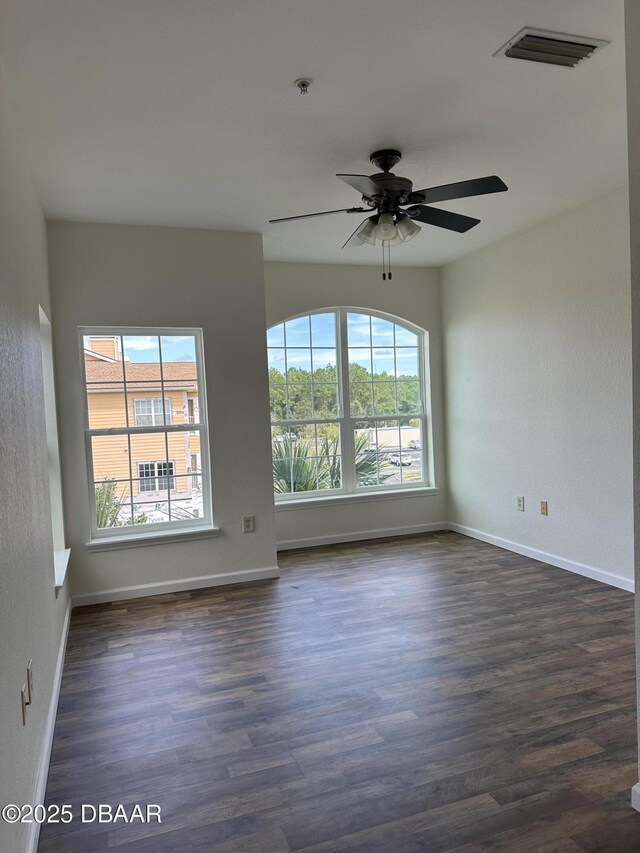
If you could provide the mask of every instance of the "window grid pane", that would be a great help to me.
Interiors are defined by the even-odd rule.
[[[199,518],[205,521],[210,519],[208,492],[208,465],[203,473],[200,452],[204,452],[200,409],[202,398],[197,396],[201,354],[201,339],[197,331],[168,336],[107,334],[105,330],[84,330],[82,338],[87,410],[87,449],[95,514],[94,529]],[[197,459],[198,474],[196,486],[190,483],[188,506],[181,506],[182,514],[171,514],[171,495],[177,492],[180,474],[192,470],[189,461]],[[189,431],[144,433],[128,429],[172,425],[175,421],[193,426]],[[115,435],[95,435],[96,431],[119,428],[123,432]],[[183,505],[185,500],[185,487],[178,495]],[[153,502],[153,517],[147,512]],[[166,503],[168,511],[163,517],[162,509]],[[155,513],[156,504],[162,507]],[[154,457],[149,450],[159,453]]]
[[[419,359],[422,337],[390,320],[366,313],[337,309],[332,313],[312,314],[286,321],[268,331],[270,389],[274,467],[274,487],[277,494],[293,494],[299,491],[321,491],[329,482],[332,488],[343,488],[342,467],[344,461],[339,446],[339,435],[344,428],[352,431],[350,456],[355,488],[399,486],[424,482],[423,459],[424,410]],[[339,416],[339,378],[348,365],[348,374],[341,379],[349,383],[350,417]],[[341,342],[339,330],[341,320],[345,323],[346,360],[341,371]],[[319,429],[329,426],[334,432],[333,445],[321,439]],[[327,476],[329,455],[338,475]],[[361,433],[370,436],[365,445],[361,443]],[[365,419],[366,427],[358,420],[359,428],[351,418]],[[331,421],[327,424],[321,423],[321,417]]]
[[[411,423],[407,423],[404,418],[363,420],[354,422],[354,441],[357,488],[369,487],[377,485],[387,487],[424,483],[423,462],[423,440],[424,432],[422,419],[411,419]],[[372,469],[373,460],[367,457],[367,450],[377,458],[377,482]]]
[[[162,407],[162,396],[150,398],[134,398],[133,403],[135,426],[152,426],[172,423],[172,401],[170,397],[164,397],[164,407],[166,420],[163,420]]]

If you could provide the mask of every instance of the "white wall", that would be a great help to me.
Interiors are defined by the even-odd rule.
[[[452,523],[566,560],[620,577],[628,584],[633,580],[630,278],[627,194],[622,190],[576,208],[443,268],[442,286],[446,373],[449,518]],[[516,496],[525,495],[525,513],[516,512]],[[549,501],[549,517],[540,516],[539,500]]]
[[[446,520],[443,404],[439,278],[437,270],[394,267],[392,282],[382,282],[380,266],[328,265],[266,262],[265,279],[268,327],[291,316],[324,307],[349,306],[375,310],[391,314],[420,326],[429,333],[429,358],[431,366],[431,391],[433,414],[433,438],[435,482],[439,489],[436,494],[369,500],[357,500],[314,507],[276,508],[277,542],[282,546],[303,542],[312,543],[351,537],[363,538],[367,535],[399,533],[442,526]]]
[[[640,37],[640,4],[635,0],[625,0],[626,65],[629,166],[629,198],[631,270],[632,347],[633,369],[633,458],[634,488],[634,555],[636,588],[640,590],[640,104],[637,99],[640,88],[640,54],[637,49],[637,42]],[[636,598],[636,671],[640,660],[640,594]],[[640,812],[640,783],[632,790],[632,805]],[[640,698],[640,673],[637,671],[637,690]],[[640,744],[640,716],[638,716],[638,731]]]
[[[241,571],[276,567],[276,560],[269,436],[263,269],[261,235],[185,229],[50,222],[49,229],[51,284],[55,314],[54,335],[57,369],[61,448],[67,533],[72,550],[71,564],[73,595],[82,603],[110,590]],[[90,528],[86,465],[83,444],[83,401],[76,327],[85,325],[202,327],[203,331],[209,412],[215,523],[222,529],[219,538],[88,553],[85,546]],[[256,533],[241,534],[241,515],[256,515]]]
[[[21,153],[21,143],[10,107],[10,98],[0,66],[0,455],[2,462],[0,492],[0,803],[33,803],[54,680],[54,675],[69,598],[65,587],[56,600],[50,506],[48,499],[48,469],[39,320],[39,304],[49,312],[46,235],[42,213]],[[28,825],[9,825],[0,819],[0,851],[20,851],[25,849]],[[32,657],[34,669],[34,704],[28,709],[27,726],[22,725],[20,690],[26,679],[26,665]]]

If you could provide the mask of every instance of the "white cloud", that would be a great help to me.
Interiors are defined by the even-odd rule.
[[[125,350],[141,351],[153,349],[158,349],[158,337],[154,336],[137,335],[135,336],[124,336],[124,346]]]

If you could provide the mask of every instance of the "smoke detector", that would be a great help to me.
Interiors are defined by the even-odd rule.
[[[573,68],[591,56],[598,50],[607,45],[609,41],[525,27],[497,51],[493,55]]]

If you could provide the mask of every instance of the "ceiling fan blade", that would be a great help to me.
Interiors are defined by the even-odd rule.
[[[412,219],[428,224],[454,231],[461,233],[468,231],[480,222],[481,220],[437,208],[425,206],[411,208],[407,211]]]
[[[357,207],[359,208],[353,208],[339,209],[301,215],[280,218],[269,220],[269,223],[275,223],[321,216],[324,216],[342,212],[351,213],[369,212],[369,208]]]
[[[364,244],[365,241],[360,238],[357,233],[367,220],[366,217],[356,228],[344,244],[342,245],[341,249],[355,247]]]
[[[336,174],[336,176],[347,183],[350,186],[356,190],[362,195],[370,198],[381,193],[381,191],[377,184],[367,175]]]
[[[464,181],[428,188],[412,193],[412,196],[424,196],[424,203],[429,204],[449,200],[505,191],[509,189],[498,176],[493,175],[481,178]]]

